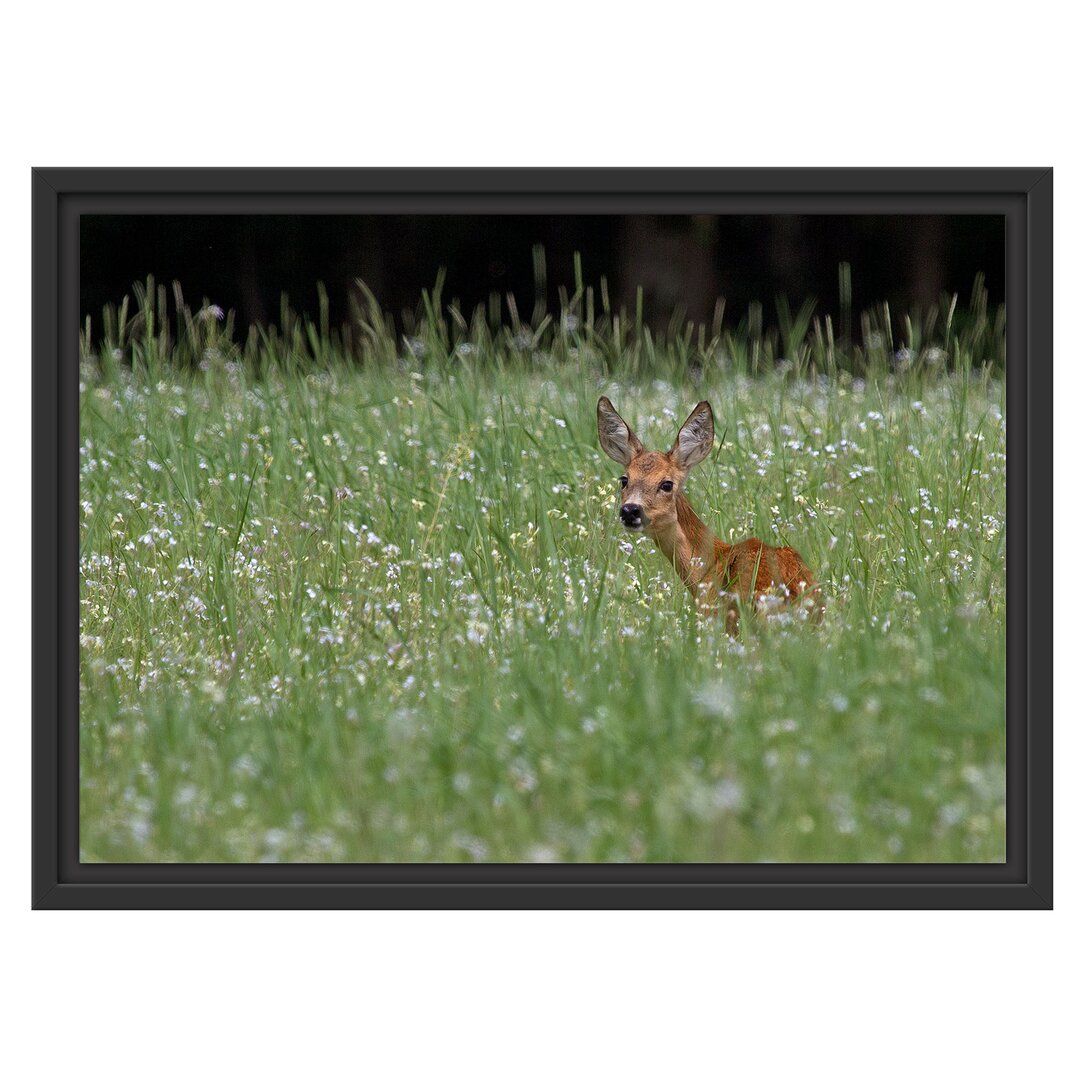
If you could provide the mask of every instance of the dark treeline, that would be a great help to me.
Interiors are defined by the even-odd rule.
[[[394,314],[415,308],[422,289],[431,287],[441,267],[447,272],[442,295],[468,312],[494,294],[514,293],[523,311],[530,310],[537,288],[534,248],[540,244],[545,252],[547,300],[554,303],[559,285],[574,291],[574,252],[580,253],[586,283],[607,277],[613,305],[633,310],[639,286],[643,291],[646,322],[662,327],[677,310],[696,321],[709,318],[720,296],[734,315],[756,300],[770,307],[778,295],[796,302],[813,297],[826,312],[837,308],[839,263],[850,264],[853,308],[886,301],[895,315],[936,303],[944,291],[967,297],[977,273],[982,272],[991,304],[1004,303],[1005,245],[1004,218],[979,216],[185,216],[112,215],[83,217],[81,225],[81,314],[97,321],[105,304],[116,302],[150,274],[162,282],[178,280],[192,305],[206,300],[236,312],[238,326],[276,322],[283,292],[301,314],[317,310],[316,282],[325,283],[336,322],[348,319],[348,298],[357,277],[364,280],[385,309]]]

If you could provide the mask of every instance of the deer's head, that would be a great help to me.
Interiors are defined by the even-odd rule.
[[[599,442],[606,454],[624,467],[620,516],[625,527],[632,531],[644,531],[655,537],[673,527],[677,521],[676,498],[690,469],[706,458],[712,447],[714,436],[713,412],[708,401],[702,401],[693,410],[679,431],[671,450],[665,453],[647,450],[606,397],[599,398],[597,410]]]

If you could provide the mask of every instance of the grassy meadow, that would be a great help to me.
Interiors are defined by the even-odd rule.
[[[83,861],[634,862],[985,862],[1005,859],[1005,399],[1002,325],[976,303],[907,321],[903,340],[890,340],[891,320],[865,316],[857,345],[835,340],[831,322],[782,307],[776,331],[748,322],[650,333],[639,318],[614,315],[581,288],[559,311],[493,331],[495,311],[468,320],[431,295],[401,333],[370,303],[352,335],[283,311],[281,325],[234,346],[232,328],[212,306],[193,313],[151,286],[130,317],[126,307],[84,330],[80,393],[80,844]],[[625,534],[617,519],[619,467],[598,449],[594,408],[606,393],[650,448],[666,450],[693,404],[708,397],[717,415],[717,445],[685,487],[698,514],[725,540],[753,535],[797,548],[822,583],[828,610],[820,627],[789,617],[744,619],[738,641],[695,613],[689,594],[648,538]]]

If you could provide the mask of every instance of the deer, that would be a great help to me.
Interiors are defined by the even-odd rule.
[[[754,537],[729,545],[717,537],[695,513],[682,490],[689,471],[708,456],[714,443],[714,416],[709,401],[699,401],[681,427],[669,452],[648,451],[606,396],[600,396],[596,410],[600,446],[607,455],[626,469],[620,480],[622,490],[619,516],[626,531],[648,534],[685,583],[702,615],[716,615],[723,611],[728,635],[738,635],[740,607],[761,601],[766,595],[779,595],[779,605],[806,604],[814,621],[819,621],[823,613],[818,586],[802,557],[792,548],[771,546]]]

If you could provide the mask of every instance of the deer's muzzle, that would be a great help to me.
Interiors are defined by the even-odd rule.
[[[638,529],[642,528],[644,524],[644,520],[642,508],[639,504],[627,503],[621,506],[620,511],[620,515],[622,522],[627,529]]]

